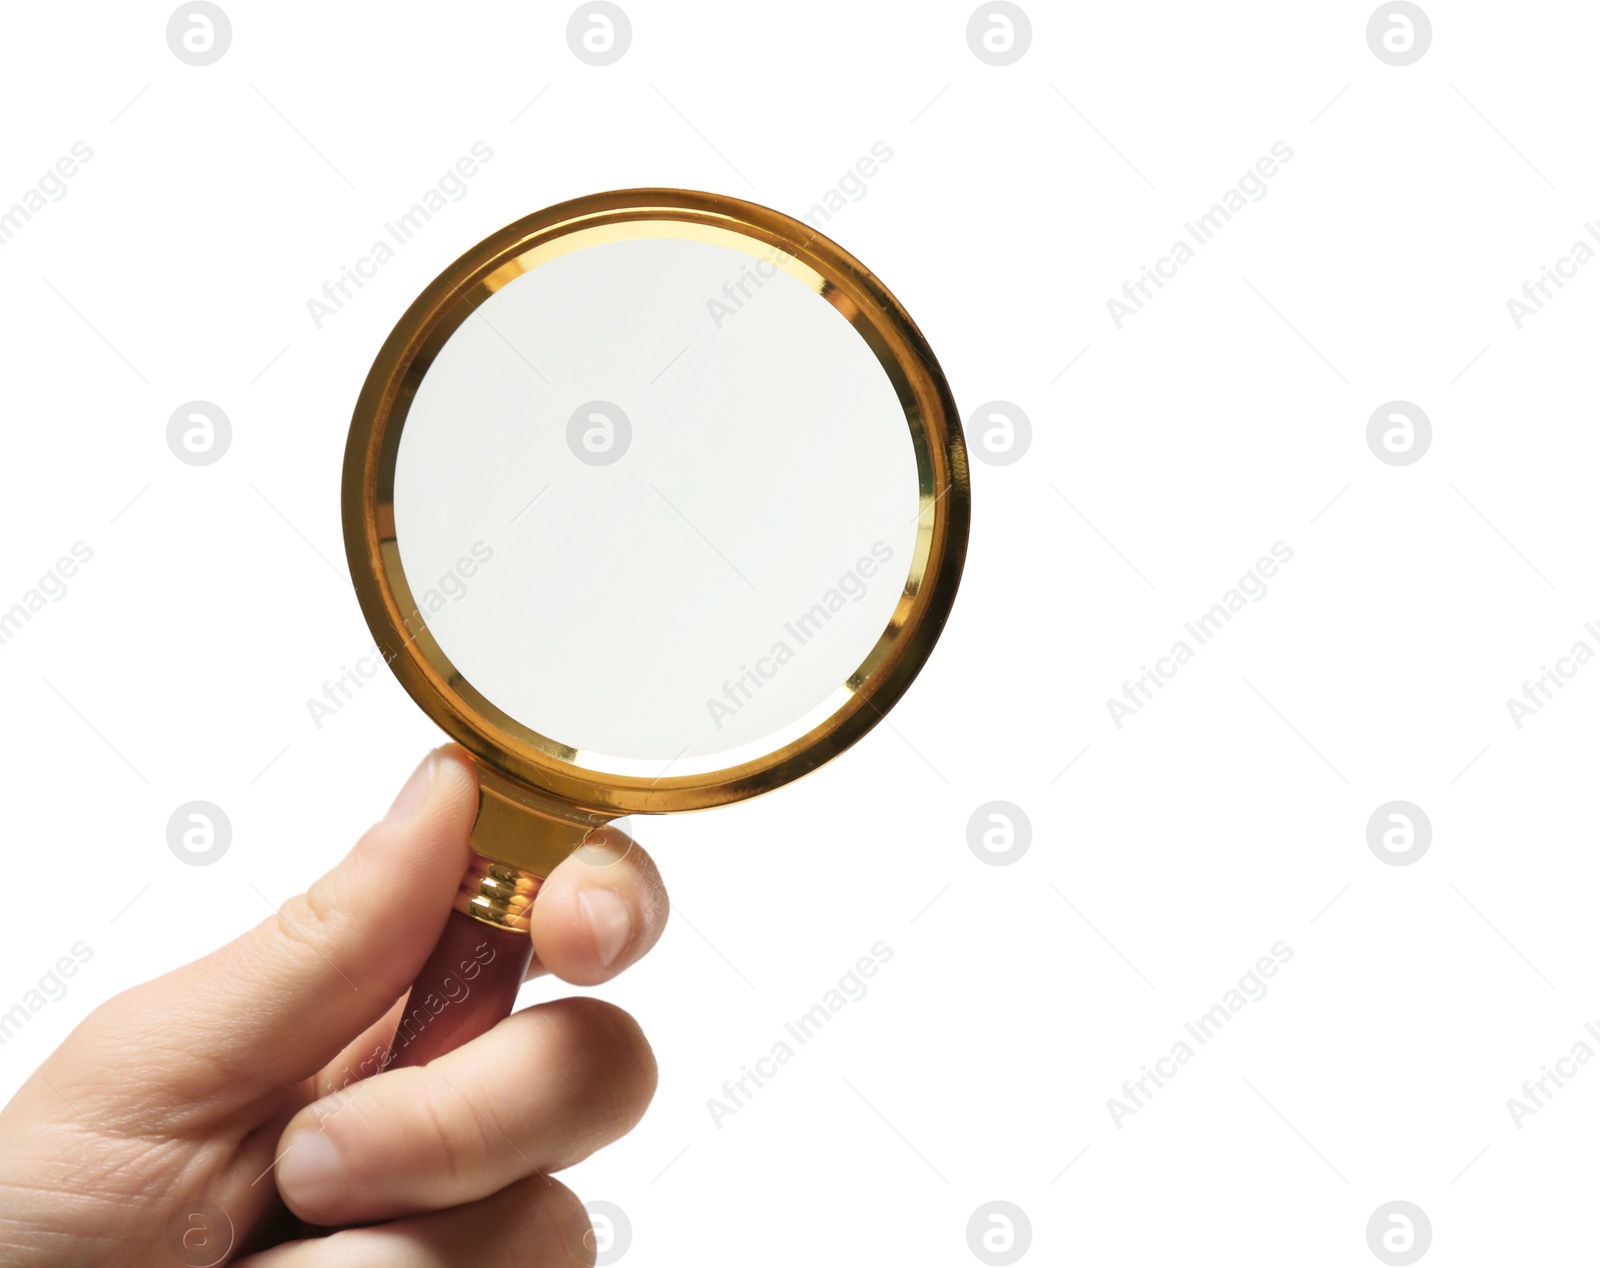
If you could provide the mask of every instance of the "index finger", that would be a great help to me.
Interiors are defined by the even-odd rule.
[[[628,834],[611,825],[592,834],[589,843],[558,865],[542,885],[530,909],[531,931],[536,953],[528,977],[548,972],[574,985],[594,985],[611,979],[646,954],[663,932],[670,909],[665,887],[654,861]]]

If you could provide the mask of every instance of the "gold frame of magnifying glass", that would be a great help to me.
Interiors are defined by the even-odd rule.
[[[493,234],[457,259],[411,305],[378,352],[355,407],[345,458],[342,494],[346,551],[358,600],[380,651],[406,690],[428,715],[473,755],[479,768],[481,800],[472,846],[480,853],[540,876],[581,842],[587,828],[627,814],[674,812],[711,807],[766,792],[821,766],[861,738],[905,692],[928,657],[950,612],[963,567],[970,519],[969,467],[955,403],[932,352],[911,318],[884,285],[852,255],[799,220],[738,198],[676,189],[635,189],[594,194],[538,211]],[[913,557],[899,602],[877,644],[844,685],[842,703],[807,732],[727,768],[690,774],[620,775],[575,766],[578,751],[529,729],[489,703],[456,669],[430,633],[400,561],[393,504],[396,461],[405,418],[423,377],[445,343],[477,307],[517,276],[557,255],[600,242],[655,237],[689,238],[720,243],[781,268],[809,285],[849,320],[885,369],[904,409],[918,466],[920,516]]]

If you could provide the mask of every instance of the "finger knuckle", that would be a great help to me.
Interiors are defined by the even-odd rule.
[[[419,1109],[437,1148],[441,1171],[452,1189],[459,1190],[469,1187],[480,1169],[489,1147],[490,1125],[465,1109],[461,1097],[451,1088],[435,1080],[419,1080]]]
[[[290,897],[275,912],[275,928],[284,941],[310,950],[320,955],[337,942],[338,908],[329,902],[327,895],[315,884],[310,890]]]

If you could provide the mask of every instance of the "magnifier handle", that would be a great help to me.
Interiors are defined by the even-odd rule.
[[[511,1012],[534,951],[524,918],[507,923],[492,923],[458,909],[451,911],[437,944],[415,980],[391,1042],[388,1069],[422,1065],[487,1031]],[[512,870],[519,896],[529,903],[539,884],[537,879]]]

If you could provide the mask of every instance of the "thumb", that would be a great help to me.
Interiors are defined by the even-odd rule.
[[[439,935],[470,857],[467,842],[477,807],[476,775],[464,751],[451,745],[429,754],[404,786],[384,820],[373,826],[337,866],[247,934],[203,958],[128,993],[106,1007],[123,1006],[127,1013],[113,1018],[124,1060],[129,1050],[162,1054],[148,1065],[183,1082],[189,1096],[208,1092],[241,1103],[268,1088],[300,1081],[324,1067],[352,1037],[377,1021],[410,985]]]

